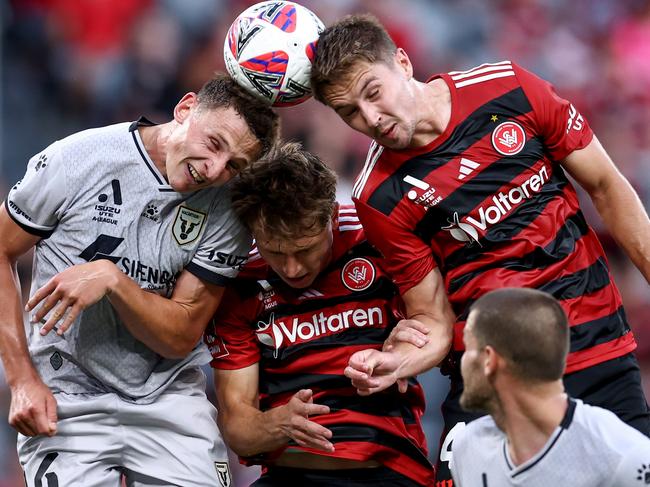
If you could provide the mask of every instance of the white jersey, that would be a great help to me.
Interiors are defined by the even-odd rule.
[[[455,487],[501,487],[514,486],[537,487],[561,486],[582,487],[642,487],[650,484],[650,439],[620,420],[614,413],[598,407],[587,405],[579,400],[570,399],[567,413],[544,447],[533,458],[516,467],[509,456],[506,437],[489,415],[469,423],[454,439],[452,470]]]
[[[108,258],[142,288],[170,298],[177,276],[185,269],[206,281],[222,285],[236,275],[250,248],[250,236],[232,213],[228,187],[204,189],[193,193],[176,193],[167,183],[146,152],[134,122],[83,131],[56,142],[30,160],[24,178],[12,188],[6,200],[6,207],[11,217],[26,231],[43,237],[35,248],[31,295],[55,275],[73,265]],[[165,359],[134,338],[120,320],[106,297],[94,305],[85,310],[62,338],[53,332],[41,338],[37,326],[26,325],[30,352],[33,361],[45,383],[55,392],[76,393],[116,392],[125,399],[136,402],[150,402],[163,392],[182,392],[192,385],[202,383],[200,366],[210,361],[210,354],[201,342],[189,356],[181,360]]]

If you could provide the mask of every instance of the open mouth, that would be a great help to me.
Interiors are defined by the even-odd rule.
[[[189,172],[191,176],[196,184],[201,184],[205,182],[205,181],[191,164],[188,163]]]

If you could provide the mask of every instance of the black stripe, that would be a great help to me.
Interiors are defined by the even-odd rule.
[[[407,394],[410,392],[403,393],[393,392],[385,394],[376,394],[369,396],[360,396],[351,388],[352,395],[348,396],[334,395],[328,395],[318,399],[317,403],[331,407],[329,412],[334,413],[343,410],[352,411],[379,417],[401,417],[405,424],[416,424],[416,418],[411,408]]]
[[[442,166],[466,151],[471,146],[487,135],[495,128],[494,124],[487,122],[490,115],[500,114],[502,118],[513,118],[533,110],[521,87],[517,88],[479,107],[456,127],[448,139],[432,151],[418,156],[405,162],[371,194],[367,201],[369,205],[386,215],[390,215],[393,210],[412,186],[402,180],[407,175],[423,180],[431,171]],[[525,146],[523,153],[527,150]],[[526,142],[527,147],[530,141]]]
[[[621,306],[612,314],[590,321],[570,327],[570,352],[574,352],[587,349],[600,344],[609,342],[621,337],[630,331],[623,306]]]
[[[38,229],[31,227],[23,223],[16,218],[12,213],[10,209],[8,197],[5,201],[5,206],[8,214],[15,223],[25,231],[28,233],[45,239],[52,235],[56,227],[50,230],[46,230]]]
[[[277,367],[280,362],[297,359],[296,358],[309,352],[317,351],[326,348],[334,349],[356,345],[381,345],[388,337],[394,323],[387,322],[385,327],[381,328],[374,326],[369,326],[362,328],[352,328],[332,335],[328,335],[291,346],[281,348],[276,358],[275,356],[276,352],[274,348],[264,347],[261,351],[262,359],[268,361],[268,364]]]
[[[564,417],[559,426],[565,429],[568,429],[572,422],[575,412],[577,404],[575,400],[569,397],[568,400],[568,404],[566,412]]]
[[[382,445],[393,449],[409,457],[427,469],[433,468],[424,453],[413,443],[405,437],[399,436],[368,426],[363,426],[354,423],[348,424],[327,425],[332,432],[332,443],[352,441],[367,442]]]
[[[557,442],[560,437],[565,430],[564,428],[559,431],[557,435],[552,442],[538,459],[534,462],[524,468],[511,477],[514,478],[529,470],[539,463],[549,452],[552,448]]]
[[[567,219],[556,235],[555,239],[544,247],[537,247],[532,251],[520,257],[500,261],[496,260],[480,268],[457,277],[451,280],[448,287],[448,292],[453,293],[457,291],[480,274],[495,269],[500,268],[522,272],[534,269],[543,269],[559,262],[571,255],[575,249],[576,242],[587,233],[589,228],[582,213],[578,212]],[[538,207],[541,214],[548,202],[554,199],[554,195],[546,195],[540,198],[541,202],[535,201],[530,204],[530,211],[524,210],[524,215],[513,214],[516,226],[511,226],[510,230],[525,228],[527,221],[535,218]],[[480,253],[487,253],[485,245],[482,249],[477,246],[466,248],[467,252],[462,254],[457,251],[453,254],[456,258],[453,264],[460,264],[461,254],[463,261],[470,261],[476,259]],[[505,229],[497,238],[490,241],[490,251],[497,251],[497,240],[504,245],[509,245],[511,240],[509,229]],[[445,260],[445,272],[451,268]]]
[[[160,185],[166,185],[167,183],[161,180],[156,170],[152,168],[147,157],[145,155],[138,141],[134,131],[132,131],[131,134],[136,147],[142,159],[145,163],[147,167],[158,183]]]
[[[571,299],[593,293],[611,284],[609,271],[604,258],[600,257],[591,265],[574,273],[549,282],[542,285],[537,288],[550,294],[560,301]],[[459,316],[457,320],[462,321],[467,319],[471,305],[476,300],[472,299],[467,301],[465,308]]]
[[[512,239],[525,229],[540,215],[544,212],[548,204],[563,193],[568,181],[563,171],[556,171],[535,197],[524,201],[502,222],[498,225],[490,228],[482,238],[480,245],[463,246],[446,257],[443,264],[445,270],[453,269],[465,263],[475,260],[483,254],[497,250],[503,245],[510,245]],[[429,235],[434,235],[437,229],[431,227]]]
[[[233,279],[229,277],[218,274],[194,263],[195,262],[190,262],[184,269],[188,271],[200,279],[206,282],[220,286],[225,286],[229,284]]]
[[[263,367],[260,371],[259,389],[261,394],[276,395],[297,391],[304,388],[321,389],[338,389],[350,387],[350,379],[342,375],[336,374],[308,374],[304,373],[296,374],[278,374],[268,373]]]
[[[420,222],[416,225],[414,233],[428,244],[437,232],[451,223],[450,218],[456,213],[461,217],[468,214],[491,195],[496,195],[505,182],[512,180],[538,163],[543,156],[542,149],[542,142],[537,138],[532,138],[527,140],[523,150],[515,157],[505,157],[490,164],[470,180],[459,187],[435,206],[429,209]],[[553,167],[553,173],[544,184],[538,195],[520,204],[521,206],[540,197],[540,195],[558,191],[566,184],[566,178],[560,166]],[[495,231],[490,235],[493,239]]]

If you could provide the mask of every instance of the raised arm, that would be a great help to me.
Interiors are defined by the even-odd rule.
[[[438,269],[433,269],[416,285],[404,293],[402,297],[406,306],[407,319],[397,325],[411,325],[428,331],[426,343],[420,348],[405,341],[396,342],[387,352],[369,349],[353,354],[345,371],[345,375],[350,378],[360,394],[367,395],[386,389],[398,380],[414,376],[426,371],[440,363],[449,351],[452,340],[454,315],[447,298],[442,278]]]
[[[634,189],[614,164],[595,136],[592,141],[583,149],[572,152],[562,164],[569,173],[588,193],[611,234],[650,284],[650,219]]]
[[[291,438],[300,446],[333,452],[333,446],[329,440],[332,435],[328,429],[309,419],[309,416],[328,413],[329,407],[312,403],[312,390],[299,390],[287,404],[263,412],[259,410],[258,399],[258,383],[259,367],[257,363],[244,368],[235,370],[226,370],[214,369],[214,377],[219,411],[218,420],[219,426],[226,442],[233,451],[244,458],[274,451],[286,445]]]
[[[11,403],[9,417],[9,423],[21,433],[30,436],[41,434],[52,435],[56,432],[56,402],[50,390],[42,381],[32,362],[29,354],[23,321],[23,308],[21,304],[20,284],[16,268],[17,259],[34,246],[41,238],[28,233],[18,226],[9,216],[3,204],[0,208],[0,355],[3,362],[6,379],[11,391]]]

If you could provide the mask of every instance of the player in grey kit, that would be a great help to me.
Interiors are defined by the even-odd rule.
[[[218,74],[197,93],[187,93],[175,107],[173,121],[157,126],[143,119],[80,132],[54,143],[30,160],[24,178],[12,188],[0,212],[0,350],[12,394],[9,422],[19,431],[18,450],[28,486],[119,486],[122,475],[129,486],[199,486],[230,485],[227,457],[216,423],[216,412],[204,394],[205,378],[199,367],[211,358],[199,338],[218,304],[227,281],[235,276],[250,247],[250,236],[232,214],[227,182],[240,170],[263,154],[277,139],[278,119],[271,109],[240,90],[229,77]],[[16,259],[35,246],[31,296],[27,306],[32,324],[23,325],[23,312],[15,269]]]
[[[461,406],[467,410],[485,411],[489,414],[471,422],[457,433],[454,439],[451,467],[455,487],[504,487],[513,486],[540,487],[564,485],[574,487],[639,487],[650,483],[650,439],[622,421],[611,411],[584,403],[567,395],[562,380],[569,349],[569,329],[567,317],[559,302],[549,294],[538,290],[521,288],[504,288],[486,293],[472,305],[464,331],[465,350],[461,362],[464,390],[460,399]]]

